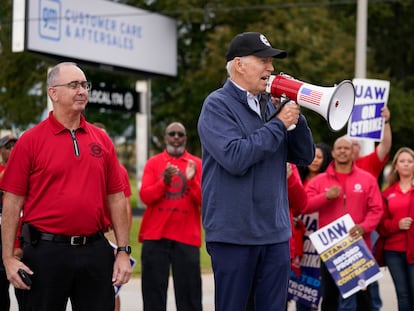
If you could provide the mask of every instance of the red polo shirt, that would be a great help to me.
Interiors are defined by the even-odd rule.
[[[7,169],[4,174],[0,188],[7,192],[26,197],[23,209],[23,221],[30,223],[42,231],[58,234],[73,235],[89,235],[103,229],[105,225],[104,217],[107,207],[107,195],[124,191],[124,184],[120,175],[119,164],[113,144],[105,132],[85,121],[81,114],[80,126],[73,134],[56,120],[51,112],[48,118],[23,134],[16,144],[9,158]]]

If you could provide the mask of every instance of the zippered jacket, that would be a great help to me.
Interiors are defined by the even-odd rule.
[[[336,175],[334,168],[334,161],[332,161],[325,172],[318,175],[310,180],[306,188],[306,192],[308,196],[308,203],[303,213],[319,212],[319,227],[322,227],[341,217],[346,214],[350,214],[355,224],[361,225],[364,230],[364,238],[369,248],[371,248],[370,233],[375,230],[383,214],[383,205],[381,193],[376,179],[369,173],[354,165],[351,170],[346,179],[345,184],[341,184],[341,182]],[[340,186],[341,190],[340,195],[334,199],[326,199],[326,191],[334,185]]]
[[[414,264],[414,225],[411,225],[410,230],[401,230],[399,227],[399,223],[402,218],[409,217],[414,218],[414,186],[408,191],[404,193],[399,186],[398,182],[395,183],[386,188],[383,192],[384,206],[385,211],[384,216],[378,227],[378,231],[381,236],[385,236],[386,238],[384,246],[384,250],[400,252],[404,252],[407,253],[407,259],[410,264]]]
[[[268,119],[275,108],[269,98],[261,97],[262,118],[248,106],[246,90],[245,92],[228,79],[223,87],[211,93],[204,102],[198,123],[198,130],[202,146],[202,216],[206,242],[221,242],[248,245],[260,245],[287,242],[291,235],[291,231],[287,193],[286,162],[299,165],[308,165],[314,159],[314,144],[311,132],[304,116],[300,115],[296,128],[288,132],[282,121],[275,117]]]

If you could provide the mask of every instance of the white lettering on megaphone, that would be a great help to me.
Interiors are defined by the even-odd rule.
[[[375,87],[360,85],[355,85],[355,97],[358,98],[380,99],[382,100],[384,97],[386,92],[386,88],[379,87]]]
[[[353,122],[352,123],[350,127],[350,135],[352,136],[356,136],[367,133],[378,131],[382,129],[383,120],[381,117],[377,118],[376,118],[368,120],[364,120]]]

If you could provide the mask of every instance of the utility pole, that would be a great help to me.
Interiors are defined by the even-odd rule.
[[[144,168],[146,161],[148,160],[149,154],[150,139],[149,138],[151,134],[151,79],[141,80],[136,81],[136,92],[139,93],[140,99],[140,111],[136,115],[136,172],[138,193],[141,186],[141,182]],[[139,208],[139,195],[137,204]]]
[[[355,78],[366,78],[366,56],[367,38],[368,8],[368,0],[357,0],[357,14],[356,37],[355,60]],[[361,155],[366,155],[374,150],[374,141],[369,141],[363,140],[360,142],[361,148]]]

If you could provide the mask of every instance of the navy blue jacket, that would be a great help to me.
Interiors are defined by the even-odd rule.
[[[205,99],[198,122],[198,130],[202,146],[202,216],[206,242],[223,242],[248,245],[261,245],[288,241],[291,234],[287,193],[286,162],[301,165],[307,165],[314,160],[314,144],[311,132],[304,116],[300,115],[299,121],[295,130],[289,132],[278,118],[272,118],[269,122],[264,121],[248,106],[246,91],[242,91],[228,79],[223,87],[213,92]],[[270,115],[275,109],[271,101],[267,100],[262,114]]]

